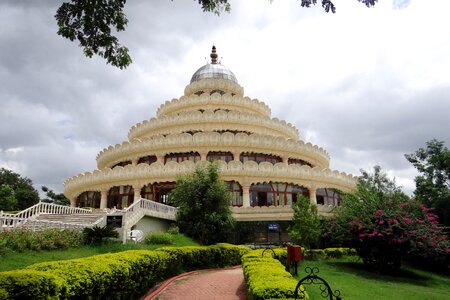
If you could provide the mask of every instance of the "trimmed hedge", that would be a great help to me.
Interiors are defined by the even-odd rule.
[[[247,247],[219,244],[208,247],[203,246],[187,247],[162,248],[153,251],[147,250],[134,250],[111,254],[106,254],[71,260],[47,262],[32,265],[22,270],[9,271],[0,273],[0,299],[130,299],[138,299],[157,283],[181,272],[194,269],[214,267],[221,267],[240,264],[242,255],[250,251]]]
[[[264,252],[264,257],[262,257],[262,250],[260,249],[247,254],[242,257],[242,266],[247,286],[247,293],[249,298],[253,300],[272,299],[293,299],[296,286],[298,282],[290,273],[285,270],[285,266],[275,258],[269,257],[266,253],[269,251]],[[274,249],[278,258],[278,253],[286,252],[286,250],[282,250]]]

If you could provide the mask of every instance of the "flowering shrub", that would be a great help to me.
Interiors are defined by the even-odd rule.
[[[399,204],[398,209],[383,210],[379,209],[368,219],[363,220],[356,218],[348,222],[347,226],[348,232],[347,240],[355,247],[358,253],[366,264],[371,265],[381,271],[388,269],[396,269],[400,267],[401,260],[406,258],[418,260],[424,260],[436,263],[441,263],[448,259],[450,254],[450,244],[442,228],[438,226],[437,216],[432,213],[430,209],[418,203],[414,200],[410,200]]]

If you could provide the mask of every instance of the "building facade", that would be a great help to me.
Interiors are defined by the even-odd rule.
[[[211,62],[203,66],[195,72],[180,98],[167,101],[159,107],[155,117],[134,125],[129,131],[127,141],[104,149],[97,155],[97,169],[68,179],[64,183],[64,193],[75,207],[111,208],[124,209],[139,199],[143,198],[167,204],[170,190],[174,188],[177,176],[192,172],[197,164],[207,164],[214,161],[219,164],[222,178],[227,184],[232,195],[231,207],[235,218],[241,221],[291,220],[292,216],[291,206],[296,200],[298,194],[303,194],[319,206],[319,212],[326,213],[340,202],[338,191],[351,191],[355,186],[355,176],[329,169],[330,157],[324,149],[300,140],[298,130],[290,123],[271,117],[271,110],[264,102],[244,96],[244,90],[232,72],[218,61],[215,46],[211,54]]]

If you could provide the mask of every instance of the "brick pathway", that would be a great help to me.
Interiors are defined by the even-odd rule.
[[[143,300],[232,300],[246,300],[246,287],[241,267],[234,267],[236,268],[199,271],[183,274],[173,279],[162,285],[162,289],[157,290],[147,295]]]

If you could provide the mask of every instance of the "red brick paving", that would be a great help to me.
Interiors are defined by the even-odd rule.
[[[177,277],[174,281],[169,280],[167,285],[162,285],[162,290],[151,293],[146,296],[143,300],[231,300],[247,300],[246,287],[242,270],[239,266],[235,268],[226,269],[208,270],[188,273]]]

